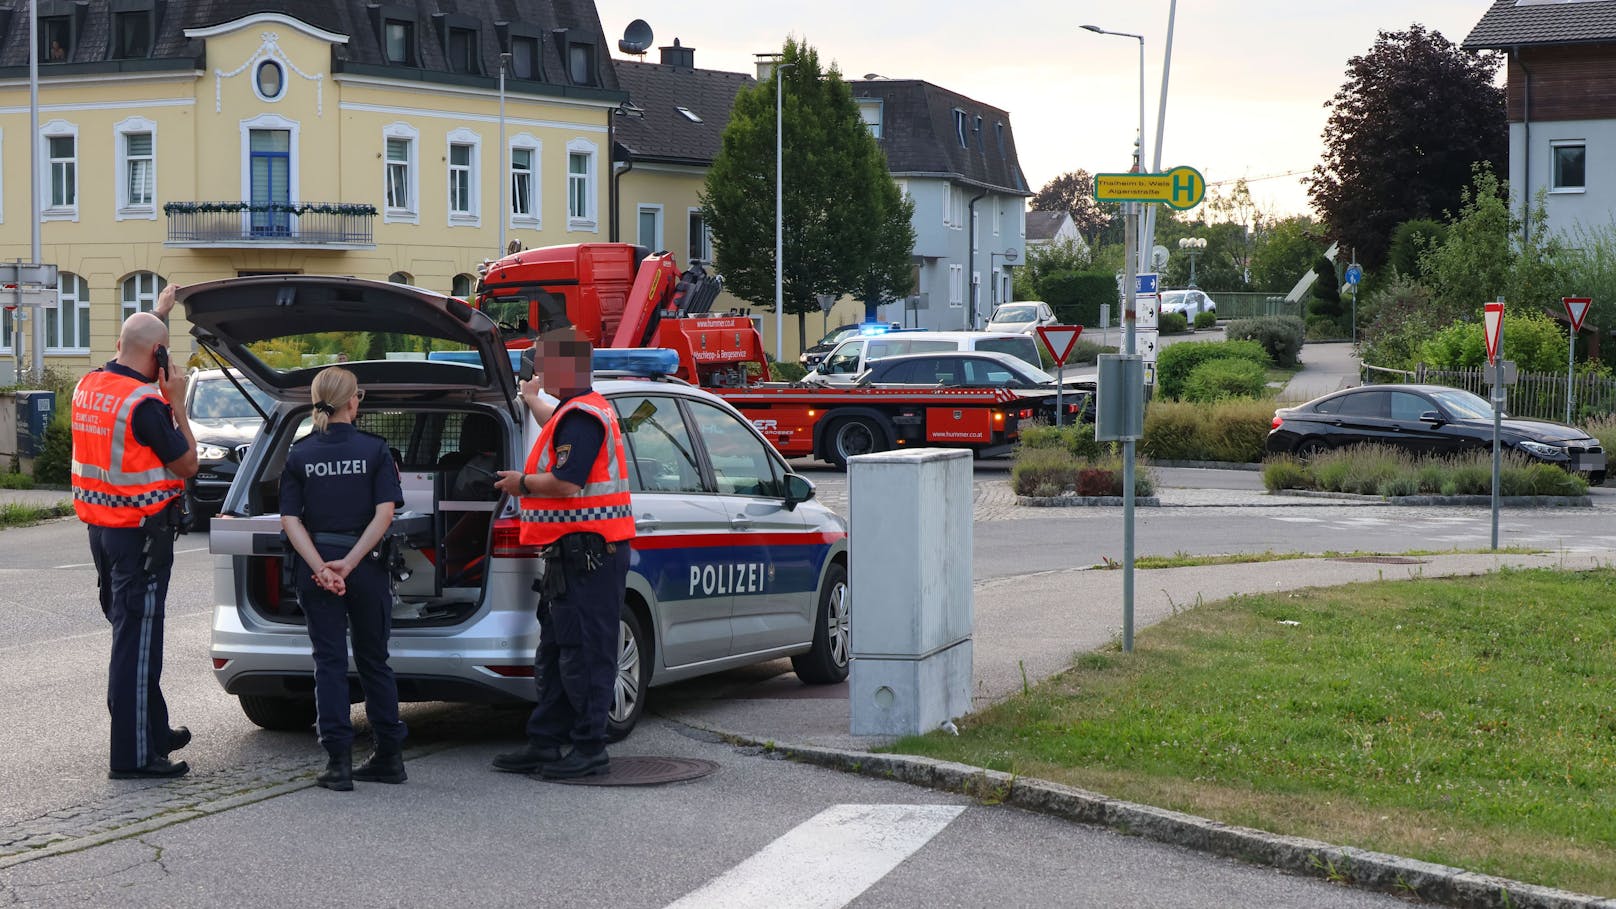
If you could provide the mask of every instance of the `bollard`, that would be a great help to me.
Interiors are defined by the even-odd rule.
[[[850,542],[849,584],[852,656],[850,686],[852,734],[893,736],[929,732],[970,711],[972,684],[973,575],[972,562],[973,456],[966,450],[915,448],[849,458]]]

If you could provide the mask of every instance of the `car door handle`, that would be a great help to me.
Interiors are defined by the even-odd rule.
[[[651,533],[656,531],[660,527],[660,522],[652,517],[648,516],[635,520],[635,528],[637,533]]]
[[[733,531],[746,531],[752,529],[753,521],[743,515],[737,515],[732,518],[730,522]]]

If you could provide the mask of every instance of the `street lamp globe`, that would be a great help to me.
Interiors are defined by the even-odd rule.
[[[1190,268],[1189,287],[1196,287],[1195,264],[1198,257],[1203,254],[1208,242],[1205,238],[1195,237],[1187,237],[1178,239],[1177,244],[1189,258]]]

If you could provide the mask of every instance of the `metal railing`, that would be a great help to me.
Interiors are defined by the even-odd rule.
[[[1293,303],[1285,301],[1283,293],[1261,292],[1207,292],[1216,305],[1218,317],[1222,320],[1282,315],[1292,315],[1305,317],[1305,303]]]
[[[1566,411],[1567,376],[1562,373],[1539,373],[1519,372],[1517,384],[1507,388],[1505,410],[1513,416],[1562,422]],[[1442,385],[1467,390],[1484,397],[1489,395],[1490,388],[1485,382],[1483,369],[1439,370],[1420,362],[1413,371],[1392,369],[1365,364],[1361,366],[1361,380],[1366,384],[1405,382]],[[1574,421],[1580,421],[1616,413],[1616,378],[1582,374],[1571,382]]]
[[[260,203],[224,201],[209,202],[168,203],[163,208],[168,220],[167,242],[178,244],[311,245],[374,246],[373,229],[376,208],[367,204],[318,202]]]

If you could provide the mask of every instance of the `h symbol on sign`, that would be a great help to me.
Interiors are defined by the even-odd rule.
[[[1196,176],[1192,174],[1173,174],[1171,186],[1172,195],[1175,201],[1181,199],[1188,200],[1196,197]]]

